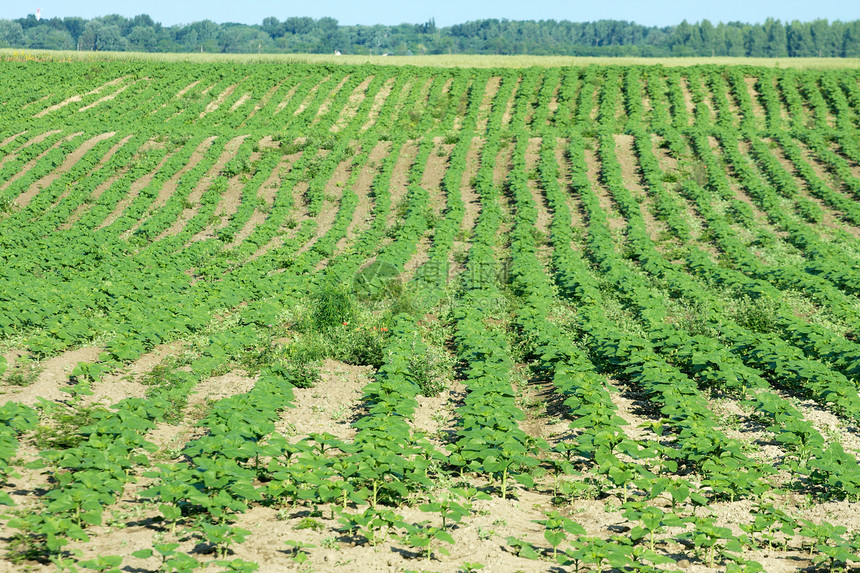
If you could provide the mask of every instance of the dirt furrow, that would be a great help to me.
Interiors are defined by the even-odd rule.
[[[206,152],[218,137],[211,136],[200,143],[192,154],[187,163],[162,185],[157,196],[147,210],[130,229],[123,234],[123,238],[129,238],[146,219],[148,214],[154,210],[164,205],[176,190],[183,175],[202,161]],[[133,185],[129,196],[122,200],[115,211],[118,216],[131,202],[145,185]],[[106,226],[112,222],[111,216],[99,228]],[[154,176],[160,170],[161,164],[153,175]],[[148,178],[147,186],[152,178]],[[167,159],[162,160],[162,165]]]
[[[201,178],[189,195],[187,199],[191,206],[184,209],[175,222],[166,230],[161,233],[155,240],[156,242],[165,238],[179,233],[197,212],[200,206],[200,200],[204,193],[208,191],[211,185],[224,167],[238,152],[239,146],[249,135],[243,135],[232,138],[226,145],[219,158],[206,174]]]
[[[110,81],[95,89],[83,94],[71,96],[62,102],[49,107],[34,115],[35,118],[39,118],[69,105],[70,104],[82,101],[85,96],[97,94],[106,88],[120,83],[127,78],[123,76]]]
[[[70,170],[82,159],[84,155],[100,142],[113,136],[117,133],[115,132],[107,132],[89,139],[83,143],[66,157],[61,165],[53,171],[32,184],[27,191],[17,197],[15,203],[22,207],[26,207],[35,196],[43,189],[49,186],[63,174]]]

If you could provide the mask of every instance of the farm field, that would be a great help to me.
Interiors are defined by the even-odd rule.
[[[742,571],[849,570],[860,563],[860,392],[860,71],[739,66],[419,67],[317,63],[159,62],[129,60],[47,61],[3,53],[0,112],[0,571]]]

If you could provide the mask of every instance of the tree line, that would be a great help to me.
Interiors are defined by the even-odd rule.
[[[707,20],[664,27],[646,26],[627,21],[611,20],[577,23],[564,20],[521,21],[488,19],[439,28],[432,19],[423,24],[377,25],[341,25],[333,18],[290,17],[282,21],[274,17],[265,18],[261,24],[217,23],[205,20],[184,25],[164,26],[145,14],[129,18],[115,14],[88,20],[78,17],[37,19],[35,15],[13,20],[0,20],[0,47],[61,50],[234,53],[333,53],[374,55],[473,54],[513,54],[591,56],[641,56],[860,57],[860,20],[845,22],[819,19],[811,22],[768,20],[759,24],[735,22],[713,24]]]

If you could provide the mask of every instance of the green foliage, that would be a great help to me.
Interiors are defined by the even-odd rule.
[[[356,309],[349,293],[343,289],[335,286],[322,286],[311,298],[311,327],[323,330],[331,330],[353,321],[356,315]]]
[[[35,382],[43,369],[38,363],[31,362],[24,357],[21,357],[16,360],[15,366],[9,370],[5,379],[5,383],[15,386],[24,387],[29,386]],[[4,358],[0,364],[0,370],[6,372],[7,364]],[[0,372],[1,377],[4,372]]]

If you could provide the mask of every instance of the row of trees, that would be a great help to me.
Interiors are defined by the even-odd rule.
[[[140,51],[151,52],[266,53],[312,53],[391,54],[396,55],[456,53],[477,54],[497,54],[654,56],[860,57],[860,20],[846,22],[821,20],[785,23],[772,18],[760,25],[737,22],[713,24],[707,20],[697,23],[682,22],[676,26],[648,27],[625,21],[607,20],[583,23],[549,20],[536,21],[482,20],[446,27],[437,27],[433,20],[423,24],[403,24],[395,26],[342,26],[333,18],[294,17],[281,21],[274,17],[266,18],[260,25],[218,24],[207,20],[184,25],[164,27],[145,14],[130,18],[112,15],[87,20],[76,17],[38,20],[31,15],[18,20],[0,20],[0,46],[36,49]]]

